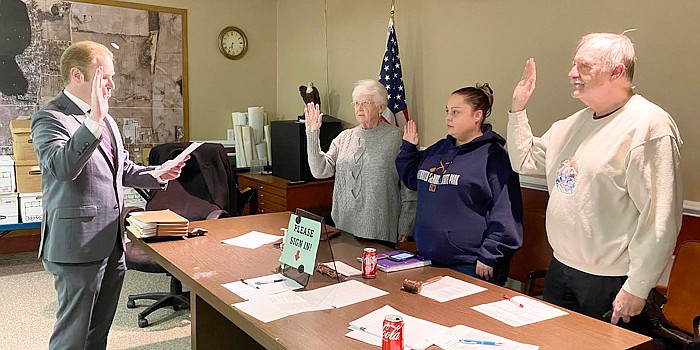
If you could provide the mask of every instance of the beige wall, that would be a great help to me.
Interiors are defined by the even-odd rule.
[[[188,23],[189,99],[189,135],[191,140],[226,140],[226,129],[232,128],[231,111],[247,111],[247,106],[263,106],[270,116],[276,115],[276,69],[277,17],[275,0],[201,0],[197,1],[179,0],[142,0],[138,3],[187,9]],[[221,30],[228,26],[237,26],[244,31],[248,39],[248,51],[242,59],[235,61],[225,58],[218,50],[217,39]]]
[[[666,109],[676,119],[685,143],[682,149],[686,199],[700,201],[700,182],[695,175],[700,169],[700,130],[696,125],[695,101],[700,97],[700,77],[694,61],[700,54],[698,43],[700,3],[690,0],[667,3],[645,0],[608,1],[590,0],[582,8],[572,1],[550,0],[509,1],[441,0],[397,0],[396,21],[410,114],[417,121],[423,145],[430,145],[445,135],[444,104],[450,92],[459,87],[486,81],[491,83],[496,95],[492,122],[497,132],[505,134],[506,113],[513,87],[520,75],[525,58],[535,57],[538,67],[538,85],[529,107],[535,134],[542,134],[552,122],[583,107],[579,101],[570,98],[566,74],[577,41],[583,34],[594,31],[621,31],[628,28],[640,29],[630,34],[639,55],[635,81],[637,91]],[[226,129],[231,127],[230,113],[255,105],[264,106],[271,118],[292,119],[302,113],[303,105],[298,93],[298,86],[312,80],[321,92],[324,112],[342,118],[348,126],[357,125],[349,104],[353,81],[364,78],[376,78],[385,45],[390,0],[259,0],[255,1],[237,0],[140,0],[141,3],[188,9],[190,114],[189,133],[191,139],[226,139]],[[241,61],[231,61],[220,55],[216,42],[219,31],[230,24],[242,28],[249,38],[249,51]]]
[[[328,98],[327,87],[325,35],[323,1],[310,0],[308,1],[278,1],[278,12],[277,25],[278,29],[277,58],[277,110],[279,119],[294,119],[303,113],[304,104],[299,94],[298,87],[312,81],[317,87],[322,98],[321,104],[324,112],[328,114]]]
[[[700,97],[700,76],[696,61],[700,54],[698,42],[700,3],[692,0],[669,2],[631,0],[619,1],[591,0],[584,2],[548,0],[509,1],[443,0],[396,0],[396,23],[410,114],[417,121],[422,145],[430,145],[445,135],[444,106],[450,92],[457,88],[488,81],[495,91],[495,103],[491,121],[496,131],[504,135],[512,88],[520,77],[524,61],[529,57],[535,57],[538,70],[537,89],[528,106],[535,134],[540,135],[556,120],[569,115],[584,106],[570,97],[567,74],[578,39],[584,34],[596,31],[620,32],[629,28],[639,29],[629,35],[635,44],[639,58],[635,75],[636,91],[665,108],[675,118],[685,142],[682,151],[686,199],[700,201],[700,179],[695,175],[700,169],[700,132],[696,102]],[[376,78],[384,51],[390,0],[385,0],[278,0],[277,109],[280,116],[289,120],[301,112],[303,105],[296,88],[310,79],[318,85],[324,102],[323,110],[346,121],[348,125],[357,125],[349,103],[353,81],[364,78]]]

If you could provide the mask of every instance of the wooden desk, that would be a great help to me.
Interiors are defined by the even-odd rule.
[[[302,183],[300,184],[289,184],[288,180],[271,175],[266,175],[246,173],[239,173],[238,178],[239,190],[249,186],[258,189],[258,196],[250,205],[249,214],[257,214],[288,211],[294,211],[297,207],[308,210],[316,208],[326,208],[330,212],[334,182],[333,180],[322,180]]]
[[[221,240],[237,236],[253,230],[271,233],[280,233],[279,227],[287,227],[290,212],[276,213],[206,221],[192,222],[190,227],[202,227],[210,230],[206,236],[174,241],[145,244],[138,240],[134,241],[171,273],[191,289],[192,337],[192,349],[372,349],[376,347],[346,337],[348,323],[387,304],[402,312],[447,326],[462,324],[525,343],[539,345],[541,349],[651,349],[651,339],[609,324],[575,313],[520,327],[511,327],[471,309],[474,305],[501,300],[503,294],[518,295],[519,293],[486,283],[448,269],[429,267],[389,273],[378,272],[377,279],[361,281],[391,293],[384,296],[343,308],[298,314],[264,324],[230,305],[244,300],[222,287],[223,283],[270,274],[277,265],[280,252],[269,245],[253,250],[221,244]],[[486,291],[444,303],[398,290],[406,278],[423,280],[436,275],[448,275],[489,288]],[[348,234],[332,239],[336,259],[357,266],[355,259],[365,245]],[[313,289],[333,283],[332,279],[316,273],[311,279],[308,289]],[[329,261],[327,246],[323,243],[319,248],[319,260]],[[381,252],[387,248],[376,247]]]

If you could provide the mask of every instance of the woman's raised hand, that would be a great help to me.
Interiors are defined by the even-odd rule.
[[[409,120],[405,126],[404,125],[404,130],[403,139],[408,142],[414,145],[418,145],[419,141],[419,134],[418,134],[415,122],[413,120]]]
[[[318,104],[308,103],[304,110],[306,130],[311,131],[319,130],[321,126],[322,120],[322,114],[320,111],[320,107]]]

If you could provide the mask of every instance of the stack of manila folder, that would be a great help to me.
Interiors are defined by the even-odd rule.
[[[152,211],[133,212],[127,219],[129,226],[126,228],[137,237],[144,238],[158,236],[182,236],[188,234],[189,222],[187,219],[168,209],[164,210]]]

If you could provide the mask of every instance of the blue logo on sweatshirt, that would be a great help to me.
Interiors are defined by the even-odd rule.
[[[569,194],[573,193],[577,183],[578,175],[578,165],[576,161],[572,158],[567,158],[562,161],[558,170],[557,177],[555,181],[556,188],[560,191],[564,193]]]

